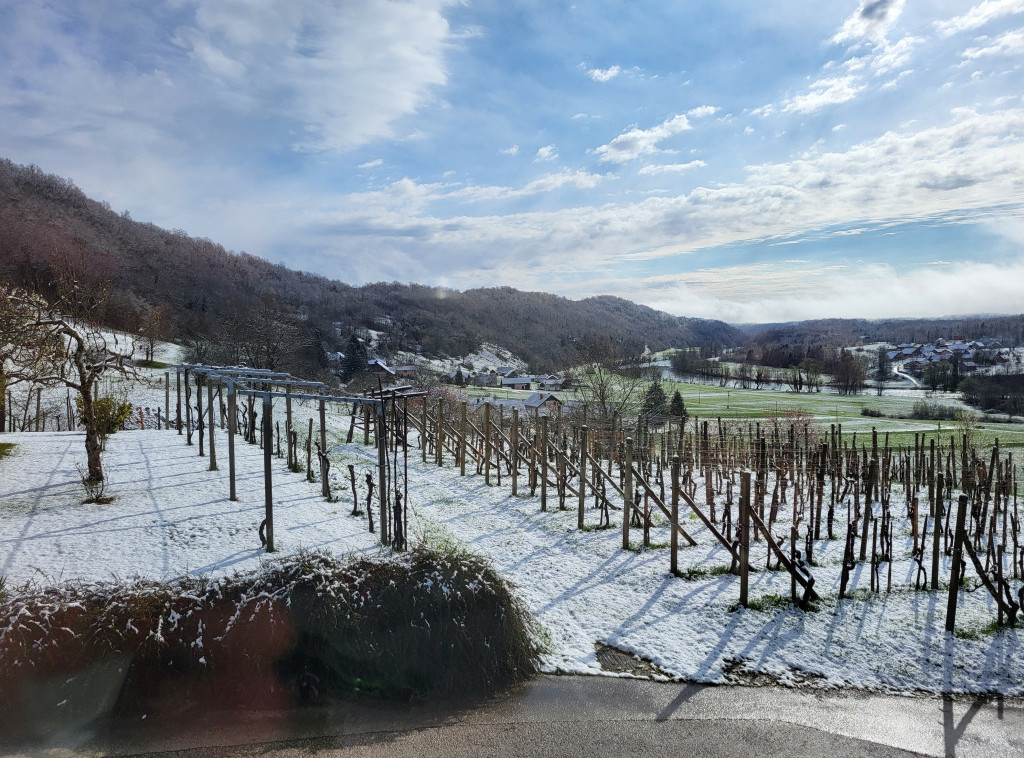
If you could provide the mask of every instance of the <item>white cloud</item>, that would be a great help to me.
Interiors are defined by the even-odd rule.
[[[701,160],[695,160],[687,163],[679,164],[663,164],[659,165],[653,164],[642,167],[637,173],[641,175],[654,175],[670,173],[680,173],[700,168],[706,167],[707,164]]]
[[[888,32],[899,17],[902,12],[905,0],[861,0],[859,7],[844,23],[832,40],[838,43],[849,42],[857,42],[863,40],[879,43],[884,41]]]
[[[614,65],[606,69],[589,69],[586,73],[591,79],[597,82],[607,82],[614,78],[621,73],[621,69],[618,65]]]
[[[595,188],[607,176],[599,174],[594,174],[581,170],[573,171],[566,170],[544,175],[535,179],[518,189],[498,186],[472,186],[450,191],[441,191],[436,194],[434,199],[458,199],[472,202],[491,201],[540,194],[554,191],[564,188],[570,188],[586,190]]]
[[[918,37],[907,36],[894,43],[881,45],[868,59],[868,63],[877,76],[907,64],[911,58],[914,51],[924,40]]]
[[[663,140],[692,128],[685,115],[679,114],[648,130],[642,130],[635,126],[628,131],[621,134],[607,144],[598,147],[593,151],[604,161],[623,163],[657,151],[657,144]]]
[[[197,61],[199,75],[212,76],[211,86],[223,88],[226,98],[246,97],[261,109],[299,120],[303,135],[296,140],[296,147],[308,150],[345,150],[394,133],[394,121],[427,105],[433,89],[448,82],[444,56],[453,36],[442,13],[443,0],[407,4],[385,0],[284,1],[253,4],[244,0],[183,0],[185,6],[194,8],[194,18],[174,30],[175,41]],[[222,82],[228,75],[238,81]]]
[[[123,167],[123,156],[145,154],[177,171],[187,160],[210,166],[226,143],[267,153],[291,148],[307,151],[343,151],[395,134],[396,122],[432,103],[436,89],[447,82],[447,55],[453,36],[442,13],[447,0],[408,3],[389,0],[281,0],[253,3],[242,0],[175,0],[171,2],[82,4],[64,0],[14,5],[5,17],[7,27],[0,47],[7,64],[0,71],[0,104],[6,114],[31,113],[31,117],[9,118],[3,134],[6,143],[36,142],[40,136]],[[80,166],[84,156],[66,165]]]
[[[622,284],[611,290],[676,314],[722,319],[734,323],[761,323],[824,318],[840,313],[849,318],[908,317],[933,317],[977,313],[1007,312],[1016,312],[1012,305],[1020,300],[1015,284],[1024,278],[1024,258],[1001,264],[958,262],[939,265],[928,263],[903,271],[883,263],[852,266],[789,265],[785,262],[708,269]]]
[[[710,116],[721,110],[718,107],[709,105],[702,105],[689,110],[686,115],[693,118],[700,118]]]
[[[942,219],[943,223],[999,221],[1024,214],[1024,190],[1018,180],[1024,173],[1024,108],[984,114],[959,109],[947,124],[917,131],[893,132],[854,145],[842,152],[811,152],[793,161],[750,166],[743,182],[697,188],[682,196],[650,197],[632,204],[607,204],[484,216],[408,213],[409,209],[444,200],[472,201],[571,186],[597,185],[598,178],[564,172],[536,180],[520,190],[426,186],[393,187],[373,198],[371,205],[387,201],[394,204],[369,215],[366,197],[355,203],[336,199],[322,212],[333,220],[336,240],[351,226],[359,230],[354,246],[375,238],[406,240],[427,265],[454,272],[454,286],[472,286],[493,276],[516,286],[562,291],[594,272],[649,262],[676,260],[681,254],[733,244],[788,239],[840,229],[872,228]],[[480,269],[479,250],[499,248],[507,251],[497,270]]]
[[[962,55],[965,60],[972,60],[983,57],[998,55],[1016,55],[1024,53],[1024,29],[1019,29],[1004,34],[990,44],[965,50]]]
[[[383,164],[383,159],[378,158],[358,165],[358,168],[362,169],[366,169],[378,167]]]
[[[519,144],[514,144],[508,148],[502,149],[501,148],[500,153],[507,155],[514,156],[518,154],[519,150]]]
[[[538,149],[534,158],[534,162],[550,161],[558,158],[557,148],[553,144],[549,144]]]
[[[980,28],[992,20],[1004,16],[1024,13],[1024,0],[987,0],[972,8],[966,13],[948,20],[935,23],[935,27],[941,36],[948,37],[963,31],[969,31]]]
[[[812,113],[828,106],[847,102],[855,98],[865,87],[856,77],[848,76],[820,79],[812,84],[809,91],[784,102],[782,112]]]

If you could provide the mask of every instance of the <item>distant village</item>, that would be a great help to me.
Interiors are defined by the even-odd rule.
[[[915,343],[903,343],[886,352],[888,359],[895,364],[899,364],[903,370],[913,373],[923,373],[932,365],[946,363],[958,366],[961,373],[973,372],[984,366],[1004,366],[1014,361],[1015,357],[1013,350],[1005,346],[998,340],[981,340],[967,341],[954,337],[951,341],[940,338],[929,344]]]

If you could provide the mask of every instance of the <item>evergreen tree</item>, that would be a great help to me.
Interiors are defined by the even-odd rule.
[[[643,400],[641,411],[643,415],[661,414],[665,413],[666,397],[664,390],[661,385],[660,381],[654,381],[648,388]]]
[[[688,416],[684,401],[679,390],[676,390],[673,395],[670,403],[669,414],[670,416],[684,418]]]
[[[360,373],[367,371],[368,367],[368,354],[364,344],[355,335],[351,335],[344,352],[345,354],[340,366],[341,372],[340,378],[344,382],[348,382],[355,376]]]

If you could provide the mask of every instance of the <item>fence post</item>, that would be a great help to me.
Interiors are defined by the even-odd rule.
[[[182,432],[181,393],[181,369],[176,367],[176,427],[178,435],[182,435],[183,431]]]
[[[209,421],[209,471],[218,471],[216,459],[215,446],[215,435],[216,425],[214,413],[215,413],[215,408],[213,400],[213,383],[208,376],[207,381],[208,407]]]
[[[468,451],[467,438],[467,401],[462,401],[460,409],[460,428],[459,432],[460,436],[459,444],[460,476],[465,476],[466,468],[466,460]]]
[[[671,514],[670,541],[670,572],[674,575],[678,576],[678,530],[674,527],[678,526],[679,502],[680,459],[678,455],[673,455],[671,463]]]
[[[436,461],[438,467],[443,466],[443,444],[444,440],[443,417],[443,399],[439,398],[437,408],[437,422],[436,426],[437,432],[437,438]]]
[[[286,385],[285,390],[286,394],[285,398],[286,402],[286,433],[287,465],[290,470],[297,459],[297,452],[293,449],[292,438],[292,425],[293,421],[292,410],[292,401],[290,393],[291,385]]]
[[[375,441],[378,453],[378,497],[380,512],[380,537],[382,545],[388,545],[390,541],[389,517],[390,489],[390,482],[386,481],[387,477],[387,443],[384,424],[385,424],[385,411],[383,398],[376,404]]]
[[[196,415],[198,446],[199,448],[198,453],[200,457],[204,457],[204,441],[205,423],[203,407],[202,388],[202,376],[196,373]]]
[[[933,501],[934,508],[933,525],[933,536],[931,574],[931,590],[937,590],[939,583],[939,566],[940,538],[944,532],[943,511],[943,497],[944,475],[940,472],[937,476],[937,485]]]
[[[169,411],[170,389],[169,372],[165,372],[165,407],[164,412],[165,424],[169,430],[170,427],[170,415]]]
[[[273,517],[272,466],[272,459],[273,447],[270,443],[273,434],[272,405],[270,393],[265,393],[263,397],[264,475],[266,535],[266,549],[268,553],[274,552]]]
[[[229,501],[237,501],[236,484],[235,447],[236,420],[237,404],[235,386],[233,381],[229,380],[228,391],[228,445],[229,467]]]
[[[750,510],[751,506],[750,497],[750,491],[751,479],[749,471],[743,471],[741,475],[741,491],[739,509],[739,537],[740,603],[743,607],[747,607],[748,599],[749,577],[749,562]]]
[[[185,396],[185,420],[186,444],[190,446],[194,443],[192,441],[191,396],[191,386],[189,382],[189,372],[187,368],[184,372]],[[180,414],[179,416],[179,424],[180,422]]]
[[[491,446],[490,411],[491,407],[489,402],[484,403],[484,463],[485,485],[490,486],[490,464]]]
[[[951,570],[950,575],[949,590],[945,628],[948,633],[954,631],[960,580],[960,566],[962,561],[963,547],[965,536],[965,527],[968,508],[968,499],[966,495],[961,494],[959,498]]]
[[[518,480],[518,465],[519,461],[518,444],[519,423],[518,410],[514,408],[512,412],[512,426],[510,431],[511,460],[512,492],[513,497],[517,495]]]
[[[633,451],[632,449],[633,441],[631,437],[625,438],[625,465],[624,500],[623,512],[622,533],[622,546],[624,550],[628,550],[630,545],[629,540],[630,519],[633,502],[633,474],[632,467]]]
[[[422,432],[420,438],[421,455],[423,464],[426,464],[427,460],[428,428],[428,399],[425,395],[420,402],[422,402],[421,413],[421,424]]]
[[[587,445],[588,429],[586,425],[582,425],[580,432],[579,480],[578,503],[578,529],[584,529],[584,518],[586,483],[586,465]]]
[[[319,399],[319,406],[320,438],[320,449],[323,456],[326,457],[328,452],[326,445],[326,403],[324,399]],[[321,474],[322,496],[325,498],[330,498],[330,492],[327,469],[321,464]]]
[[[540,475],[541,479],[540,483],[541,493],[541,511],[547,511],[547,467],[548,445],[548,418],[546,415],[541,418],[541,449],[540,454],[541,460]]]

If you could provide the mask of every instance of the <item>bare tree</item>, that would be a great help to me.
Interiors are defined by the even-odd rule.
[[[645,383],[638,356],[629,356],[615,343],[609,340],[592,340],[581,345],[577,350],[575,377],[578,395],[587,408],[593,419],[594,414],[604,429],[615,415],[623,416],[633,415],[639,394]]]
[[[4,356],[4,374],[8,381],[28,381],[44,386],[65,386],[77,392],[81,403],[80,416],[85,432],[85,445],[87,456],[87,481],[100,482],[104,477],[101,458],[101,442],[94,405],[98,380],[110,371],[133,376],[130,360],[134,351],[133,345],[104,334],[88,317],[90,309],[102,301],[93,293],[83,298],[73,277],[62,284],[59,300],[53,305],[40,296],[22,289],[9,287],[0,291],[0,322],[8,326]]]

